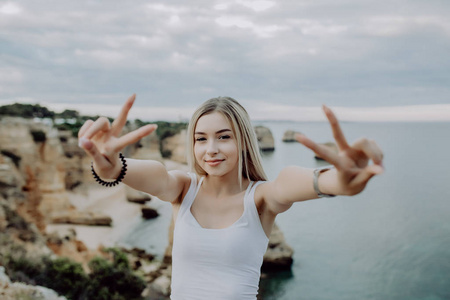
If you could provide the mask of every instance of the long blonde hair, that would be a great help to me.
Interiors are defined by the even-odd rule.
[[[193,114],[188,127],[187,138],[187,158],[190,169],[202,177],[207,174],[196,161],[194,153],[194,143],[195,145],[194,133],[198,119],[204,115],[216,112],[223,114],[231,124],[233,132],[236,138],[239,154],[238,165],[239,163],[238,179],[241,185],[244,178],[254,181],[268,180],[262,166],[260,153],[256,135],[247,112],[237,101],[229,97],[218,97],[207,100]]]

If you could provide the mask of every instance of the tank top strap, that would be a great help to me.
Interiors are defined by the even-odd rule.
[[[244,197],[245,209],[246,214],[250,222],[254,227],[257,233],[261,238],[261,239],[265,241],[268,240],[261,223],[258,210],[257,209],[255,201],[255,191],[258,185],[259,185],[265,182],[266,181],[258,181],[253,183],[253,184],[250,190],[249,188],[248,194]]]
[[[200,188],[204,178],[205,177],[201,177],[197,184],[197,175],[194,173],[190,172],[187,174],[191,177],[191,182],[188,191],[182,201],[179,212],[178,213],[177,219],[180,219],[190,208]]]
[[[195,194],[194,199],[196,195],[197,195],[200,188],[205,177],[201,177],[199,182],[198,182],[195,192]],[[195,174],[194,175],[196,178]]]
[[[244,198],[244,202],[246,206],[250,204],[251,205],[252,205],[256,208],[254,201],[254,195],[256,188],[259,184],[263,183],[265,181],[256,181],[258,182],[251,181],[246,191]]]
[[[251,191],[252,187],[254,183],[254,181],[250,181],[250,182],[246,190],[244,197],[244,205],[246,205],[246,204],[245,201],[246,203],[245,198],[246,200],[248,196]]]

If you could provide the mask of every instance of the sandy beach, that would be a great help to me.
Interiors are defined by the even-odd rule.
[[[103,187],[95,183],[96,184],[86,184],[68,193],[71,204],[81,211],[98,212],[110,216],[113,222],[111,227],[105,226],[94,226],[66,224],[48,224],[45,230],[49,233],[56,231],[66,230],[70,228],[74,228],[78,240],[82,241],[89,249],[96,249],[102,245],[107,247],[116,245],[117,241],[133,226],[137,216],[141,216],[141,205],[133,203],[127,201],[126,194],[126,187],[123,183],[115,187]],[[168,171],[173,169],[188,171],[187,165],[165,159],[164,163]],[[152,196],[152,200],[144,204],[157,210],[159,206],[166,204],[156,197]]]
[[[107,188],[95,185],[90,185],[83,187],[83,190],[78,189],[77,191],[69,192],[69,198],[71,202],[77,209],[81,211],[98,212],[110,216],[113,222],[111,227],[107,226],[96,226],[65,224],[51,224],[47,225],[46,231],[50,233],[55,231],[66,230],[70,228],[74,228],[78,240],[82,241],[89,249],[96,249],[100,246],[114,246],[121,235],[124,234],[131,224],[130,220],[133,220],[137,216],[141,215],[141,205],[133,203],[127,201],[126,196],[125,185],[121,185],[115,187]]]

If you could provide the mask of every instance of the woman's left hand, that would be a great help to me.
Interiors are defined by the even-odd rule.
[[[382,150],[378,146],[375,141],[364,138],[359,139],[351,145],[348,144],[337,119],[333,112],[328,107],[323,106],[324,112],[330,123],[334,138],[339,149],[337,153],[326,146],[318,144],[301,134],[296,134],[296,140],[313,151],[319,156],[337,168],[337,190],[334,194],[345,195],[354,195],[359,193],[363,190],[370,179],[374,176],[383,173],[384,169],[382,164],[383,156]],[[372,160],[373,164],[368,163]]]

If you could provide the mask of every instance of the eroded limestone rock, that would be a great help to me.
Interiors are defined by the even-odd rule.
[[[255,126],[254,129],[257,136],[259,147],[262,151],[273,151],[275,148],[274,139],[272,133],[269,128],[262,126]]]

